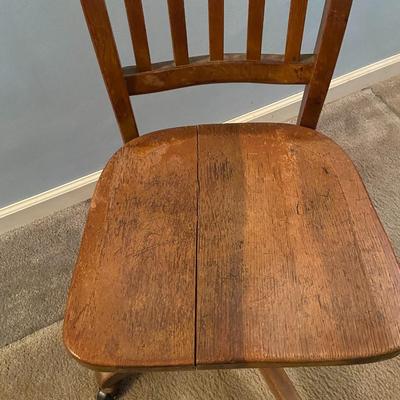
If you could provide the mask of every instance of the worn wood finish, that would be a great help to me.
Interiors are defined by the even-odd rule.
[[[302,42],[305,22],[307,7],[308,0],[291,0],[291,3],[289,16],[287,36],[285,54],[285,61],[290,63],[300,60]]]
[[[299,62],[289,64],[283,63],[283,56],[270,55],[262,57],[260,61],[249,61],[245,59],[247,55],[235,54],[225,54],[223,61],[209,61],[208,56],[191,58],[189,64],[176,68],[174,64],[170,62],[153,65],[153,70],[149,72],[138,73],[134,67],[124,68],[124,75],[130,95],[145,94],[195,85],[214,83],[241,82],[304,84],[308,82],[312,74],[314,55],[305,55]]]
[[[202,367],[243,365],[254,366],[268,365],[284,366],[357,363],[378,360],[398,354],[400,347],[400,272],[394,253],[354,165],[335,143],[313,130],[281,124],[200,125],[198,142],[199,206],[197,269],[197,365]]]
[[[196,192],[196,127],[188,127],[147,135],[127,144],[115,154],[104,169],[93,197],[69,294],[64,324],[64,342],[71,353],[82,363],[94,369],[111,370],[123,367],[191,367],[194,361],[196,238],[197,205]]]
[[[301,399],[294,386],[290,379],[286,373],[283,368],[263,368],[259,370],[267,383],[276,400],[301,400]]]
[[[146,28],[143,10],[142,1],[140,0],[125,0],[125,4],[128,20],[132,41],[136,64],[138,71],[147,71],[151,69],[151,62],[149,49]]]
[[[82,6],[91,37],[99,64],[116,117],[124,143],[138,136],[138,132],[124,78],[109,18],[104,0],[81,0]]]
[[[351,161],[336,144],[313,130],[286,124],[224,124],[181,128],[154,133],[134,140],[118,151],[105,168],[94,194],[70,291],[64,323],[64,340],[69,351],[82,363],[95,369],[119,371],[152,368],[195,367],[288,366],[356,363],[382,359],[398,354],[400,347],[400,271],[392,249],[360,179]]]
[[[170,25],[173,49],[175,63],[177,66],[189,63],[188,48],[186,26],[185,17],[184,0],[168,0],[168,9],[170,21]]]
[[[259,60],[261,56],[263,25],[264,20],[265,0],[249,0],[248,11],[247,38],[247,59],[252,60]]]
[[[224,56],[224,0],[208,0],[208,6],[209,28],[209,44],[210,60],[213,61],[218,60],[222,60]]]
[[[326,0],[325,7],[315,49],[316,57],[315,68],[310,82],[306,87],[298,119],[298,123],[303,126],[312,128],[316,128],[319,118],[327,93],[337,60],[352,4],[352,0]]]

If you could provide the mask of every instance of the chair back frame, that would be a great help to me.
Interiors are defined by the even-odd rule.
[[[279,55],[261,53],[265,0],[248,0],[247,41],[246,53],[234,54],[224,53],[224,0],[208,0],[209,28],[209,54],[204,56],[189,57],[185,17],[184,0],[167,0],[174,60],[160,63],[152,63],[149,49],[142,0],[124,0],[129,24],[136,64],[132,66],[122,67],[107,10],[105,0],[80,0],[97,57],[124,143],[126,143],[139,135],[129,96],[156,92],[200,84],[231,82],[243,82],[285,84],[301,84],[306,85],[297,124],[315,129],[327,94],[341,46],[353,0],[326,0],[314,52],[313,54],[301,54],[301,48],[308,0],[291,0],[286,41],[285,54]]]

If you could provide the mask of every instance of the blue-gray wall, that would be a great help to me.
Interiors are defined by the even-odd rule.
[[[107,95],[99,71],[78,0],[0,0],[0,207],[28,197],[100,169],[121,143]],[[132,99],[140,129],[144,132],[176,125],[223,121],[255,109],[299,91],[299,87],[282,87],[258,85],[238,84],[206,86],[138,97]],[[349,25],[336,73],[339,75],[400,52],[400,0],[355,0]],[[145,0],[145,15],[151,22],[148,28],[153,59],[157,61],[171,59],[171,53],[165,0]],[[283,49],[289,0],[269,0],[267,4],[263,52],[278,52]],[[207,16],[205,0],[186,0],[190,54],[203,54],[207,52]],[[226,0],[226,52],[244,51],[247,0]],[[133,57],[121,0],[108,0],[110,11],[123,62],[131,64]],[[311,52],[322,10],[323,0],[310,0],[303,50]]]

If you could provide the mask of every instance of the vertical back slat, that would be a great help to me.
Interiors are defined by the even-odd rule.
[[[82,6],[98,61],[117,120],[123,140],[126,142],[138,136],[138,132],[121,66],[117,49],[110,22],[105,2],[105,0],[100,0],[96,1],[90,0],[81,0]]]
[[[311,79],[305,90],[298,120],[299,125],[315,129],[323,106],[334,70],[344,35],[352,3],[352,0],[327,0],[325,6],[319,31],[315,50],[316,58],[314,69]]]
[[[224,56],[224,0],[208,0],[209,26],[209,40],[210,60],[222,60]]]
[[[285,56],[285,62],[295,62],[300,60],[302,40],[303,38],[304,27],[307,9],[308,0],[291,0],[291,4],[290,9],[287,34]]]
[[[125,4],[132,41],[136,64],[138,71],[147,71],[151,69],[151,62],[149,49],[146,28],[143,10],[142,1],[140,0],[125,0]]]
[[[172,41],[175,63],[177,66],[187,64],[189,63],[187,37],[184,4],[184,0],[168,0],[168,8]]]
[[[265,0],[249,0],[248,13],[247,41],[247,60],[259,60],[261,56],[262,37],[263,31],[264,12],[265,6]]]

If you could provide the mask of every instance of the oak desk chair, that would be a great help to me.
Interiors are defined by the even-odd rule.
[[[247,52],[243,54],[224,54],[224,0],[209,0],[209,55],[190,58],[188,52],[183,0],[168,0],[174,61],[156,64],[151,63],[141,0],[125,0],[137,66],[121,67],[104,0],[81,0],[99,63],[125,144],[107,163],[94,193],[69,294],[64,323],[64,342],[70,353],[82,364],[96,371],[100,388],[98,399],[109,398],[125,375],[156,370],[259,367],[276,399],[300,399],[282,367],[352,364],[382,360],[398,354],[400,349],[400,272],[394,253],[361,180],[351,160],[334,142],[315,130],[337,58],[351,6],[351,0],[327,0],[314,54],[300,54],[307,0],[291,0],[285,55],[261,54],[265,0],[248,0]],[[256,123],[189,126],[154,132],[139,138],[129,96],[216,82],[241,82],[305,84],[306,88],[297,125]]]

